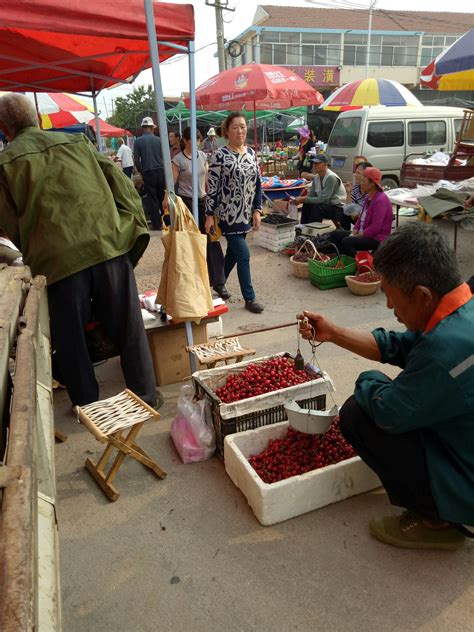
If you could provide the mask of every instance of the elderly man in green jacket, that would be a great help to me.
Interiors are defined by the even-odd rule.
[[[108,159],[98,153],[85,136],[46,132],[39,129],[36,111],[28,99],[18,94],[9,94],[0,98],[0,127],[10,143],[0,155],[0,226],[23,254],[24,263],[30,267],[33,275],[41,274],[47,277],[51,331],[61,377],[74,405],[84,405],[99,399],[99,390],[86,341],[86,327],[92,317],[100,322],[121,356],[121,364],[127,386],[151,405],[157,405],[157,395],[151,357],[142,320],[133,268],[148,245],[149,235],[140,200],[130,180]]]
[[[354,394],[340,410],[341,432],[362,458],[379,476],[392,504],[406,508],[403,516],[388,516],[370,523],[371,534],[385,543],[406,548],[429,548],[453,550],[463,545],[466,535],[472,536],[474,529],[474,302],[469,286],[461,281],[456,258],[445,237],[435,228],[417,222],[404,225],[381,244],[374,257],[375,267],[380,274],[388,308],[393,309],[398,320],[406,326],[407,332],[396,332],[377,329],[369,333],[337,326],[318,314],[306,311],[300,328],[304,337],[322,342],[328,341],[369,359],[399,366],[402,370],[394,380],[379,371],[365,371],[358,377]]]

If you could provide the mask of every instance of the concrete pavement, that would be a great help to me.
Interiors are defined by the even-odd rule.
[[[473,545],[455,553],[411,552],[388,547],[369,537],[367,526],[369,518],[394,511],[380,489],[270,527],[261,527],[240,492],[231,482],[218,458],[201,464],[183,465],[170,442],[169,425],[175,413],[178,384],[162,388],[165,398],[161,422],[147,425],[140,435],[141,443],[169,474],[163,482],[131,459],[123,466],[115,482],[122,495],[116,503],[108,502],[82,466],[86,457],[96,458],[103,448],[73,417],[66,393],[55,393],[56,426],[69,436],[67,443],[56,445],[56,462],[61,560],[61,577],[65,632],[246,632],[250,631],[351,632],[471,632],[474,618]],[[291,321],[299,310],[310,307],[343,324],[369,329],[378,326],[397,329],[399,325],[385,306],[383,294],[358,298],[345,289],[321,292],[303,280],[292,277],[288,258],[252,246],[252,271],[258,299],[267,306],[262,316],[244,311],[235,274],[228,285],[232,293],[229,315],[224,316],[224,333]],[[375,364],[324,343],[318,351],[318,361],[336,382],[338,404],[351,394],[357,374]],[[285,350],[296,351],[296,329],[290,328],[241,338],[257,349],[257,356]],[[158,284],[162,248],[156,235],[136,274],[141,289],[152,289]],[[123,388],[119,361],[115,358],[97,369],[104,398]],[[472,233],[459,231],[459,256],[465,277],[473,275]],[[307,360],[311,356],[307,343],[301,348]]]

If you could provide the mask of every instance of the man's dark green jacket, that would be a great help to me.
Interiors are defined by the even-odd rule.
[[[432,493],[441,518],[451,522],[474,526],[474,299],[467,284],[463,284],[444,297],[424,332],[388,332],[380,328],[373,331],[384,362],[399,366],[403,370],[393,381],[379,371],[369,371],[361,373],[356,384],[355,397],[360,406],[372,417],[377,425],[388,433],[396,434],[418,432],[424,443]]]
[[[129,252],[134,266],[148,245],[149,233],[140,199],[130,179],[109,159],[98,153],[84,135],[47,132],[34,127],[26,127],[0,155],[0,226],[23,254],[24,263],[31,267],[33,275],[41,274],[47,276],[48,285],[89,267]]]

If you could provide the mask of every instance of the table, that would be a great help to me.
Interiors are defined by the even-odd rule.
[[[394,195],[390,195],[390,191],[385,191],[390,201],[396,208],[396,228],[399,224],[399,211],[401,207],[404,207],[418,209],[419,205],[417,200],[412,202],[403,199]]]
[[[385,191],[392,204],[396,205],[396,228],[399,224],[399,211],[400,207],[415,208],[415,209],[420,207],[418,201],[408,201],[396,196],[390,195],[390,191]],[[455,253],[457,249],[457,245],[458,223],[468,216],[466,213],[457,213],[449,215],[439,216],[441,219],[453,222],[454,227],[453,244],[453,249]]]

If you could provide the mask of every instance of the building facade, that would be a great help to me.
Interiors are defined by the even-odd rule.
[[[422,102],[432,102],[439,98],[444,99],[454,96],[419,88],[420,71],[433,59],[465,32],[474,26],[474,14],[437,12],[374,10],[369,42],[369,11],[307,7],[293,7],[258,5],[252,25],[226,46],[227,68],[251,62],[288,66],[326,96],[337,86],[368,76],[395,80],[410,88]],[[456,93],[456,98],[467,103],[474,101],[474,92]]]

